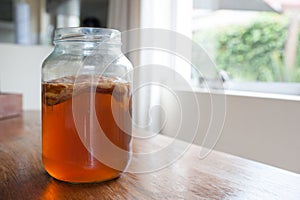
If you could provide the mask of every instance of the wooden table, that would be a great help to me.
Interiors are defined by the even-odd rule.
[[[155,172],[138,174],[132,173],[125,173],[120,178],[110,181],[102,183],[84,184],[71,184],[55,180],[48,175],[44,170],[41,160],[41,130],[40,113],[36,111],[24,112],[23,116],[0,121],[0,199],[104,199],[273,199],[300,199],[300,175],[276,168],[227,154],[214,151],[204,159],[199,158],[200,147],[196,146],[191,146],[187,152],[179,159],[171,165]],[[156,144],[164,143],[172,139],[159,135],[156,139]],[[133,165],[136,167],[143,164],[135,160]],[[156,163],[156,159],[148,163]],[[146,148],[152,147],[150,143]]]

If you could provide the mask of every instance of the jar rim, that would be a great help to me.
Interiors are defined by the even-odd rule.
[[[58,28],[55,30],[54,37],[54,44],[61,42],[93,42],[98,43],[117,44],[121,44],[121,32],[115,29],[104,28],[84,27],[68,27],[64,28]]]

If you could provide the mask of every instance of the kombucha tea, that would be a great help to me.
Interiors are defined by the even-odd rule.
[[[128,164],[130,159],[131,143],[131,119],[128,113],[131,113],[131,91],[130,84],[115,78],[97,77],[96,80],[91,82],[91,77],[87,75],[81,75],[80,77],[76,77],[71,76],[53,80],[42,83],[42,151],[43,163],[46,170],[51,176],[62,181],[73,182],[99,182],[112,179],[118,177]],[[77,102],[75,107],[77,115],[83,118],[79,121],[87,130],[91,130],[93,125],[83,119],[89,114],[88,107],[93,106],[95,110],[97,120],[106,137],[110,140],[111,143],[129,154],[124,154],[122,158],[115,158],[110,149],[104,149],[102,153],[106,154],[112,158],[121,162],[120,167],[116,169],[97,159],[91,150],[87,149],[83,142],[91,141],[95,144],[97,143],[93,134],[98,134],[91,131],[87,131],[84,141],[79,136],[77,122],[74,118],[74,104],[72,108],[73,99]],[[112,102],[114,105],[114,112],[112,109]]]

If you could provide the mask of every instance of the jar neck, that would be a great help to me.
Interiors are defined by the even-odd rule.
[[[121,53],[121,34],[119,31],[112,29],[96,28],[80,27],[75,28],[62,28],[56,29],[54,37],[54,43],[56,47],[55,49],[60,53],[64,53],[86,55],[96,53],[98,54],[102,52],[108,54],[117,53]]]
[[[109,54],[120,54],[121,52],[121,45],[119,44],[109,44],[105,43],[89,42],[59,42],[55,44],[55,50],[61,53],[71,54],[78,55],[89,55],[97,53],[98,54],[104,54],[102,53]]]

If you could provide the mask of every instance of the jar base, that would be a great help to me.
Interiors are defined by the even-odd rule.
[[[78,167],[78,165],[69,165],[65,163],[59,162],[52,162],[48,159],[46,159],[43,155],[43,163],[45,171],[52,177],[57,180],[70,183],[91,183],[102,182],[118,178],[122,173],[123,172],[109,167],[102,164],[97,166],[97,167],[86,169],[88,168],[82,167]]]
[[[105,179],[90,181],[78,181],[59,179],[51,175],[51,174],[47,172],[48,175],[54,180],[58,182],[69,184],[75,184],[73,185],[80,184],[94,184],[106,182],[115,180],[119,178],[120,178],[121,174],[120,174],[116,176]]]

